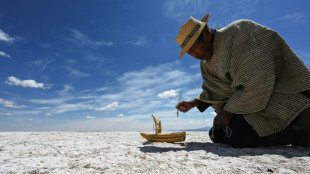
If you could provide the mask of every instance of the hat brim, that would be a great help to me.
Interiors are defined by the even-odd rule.
[[[206,25],[206,22],[202,22],[201,26],[200,27],[197,31],[191,38],[186,45],[182,48],[181,53],[179,57],[180,60],[185,54],[192,46],[196,41],[197,39],[200,35],[202,31]]]

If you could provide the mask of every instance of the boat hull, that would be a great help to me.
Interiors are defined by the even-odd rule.
[[[150,141],[159,142],[178,142],[185,141],[186,135],[186,133],[184,132],[176,132],[174,133],[167,133],[155,134],[141,133],[140,132],[141,136]]]

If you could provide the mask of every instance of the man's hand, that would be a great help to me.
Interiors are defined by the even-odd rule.
[[[177,109],[184,113],[187,112],[194,107],[195,107],[195,103],[194,100],[189,100],[191,101],[183,101],[179,103],[176,105],[176,109]]]
[[[234,114],[224,110],[222,111],[214,118],[213,127],[217,129],[218,129],[228,126],[230,122],[232,117]]]

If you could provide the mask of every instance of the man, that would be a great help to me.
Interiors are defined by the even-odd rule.
[[[212,106],[217,114],[214,120],[213,126],[209,133],[212,142],[225,143],[235,147],[251,147],[285,145],[289,144],[310,147],[310,99],[309,95],[310,83],[310,71],[286,43],[283,38],[274,31],[266,27],[249,20],[239,20],[232,23],[226,27],[219,29],[212,29],[208,27],[207,22],[209,18],[209,13],[200,22],[192,17],[184,24],[180,30],[176,40],[182,49],[180,59],[186,52],[200,61],[201,72],[203,80],[202,89],[202,93],[195,99],[178,103],[175,107],[182,112],[186,112],[196,106],[201,112]]]

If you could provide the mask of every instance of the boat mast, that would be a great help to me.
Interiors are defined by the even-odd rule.
[[[153,117],[156,129],[155,130],[156,134],[161,134],[162,130],[161,123],[161,121],[152,114],[152,118]]]

